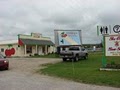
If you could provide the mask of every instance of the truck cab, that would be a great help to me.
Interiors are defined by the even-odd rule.
[[[81,58],[87,59],[88,57],[88,53],[85,48],[83,48],[80,46],[70,46],[68,49],[60,52],[60,56],[63,60],[64,61],[69,60],[67,59],[77,61]]]

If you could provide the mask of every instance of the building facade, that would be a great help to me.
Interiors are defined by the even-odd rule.
[[[39,55],[44,55],[49,53],[53,53],[54,51],[54,44],[51,40],[51,39],[47,37],[43,37],[42,34],[36,33],[31,33],[31,35],[27,35],[19,34],[18,36],[18,40],[4,41],[0,42],[0,49],[2,54],[8,56],[24,56]]]

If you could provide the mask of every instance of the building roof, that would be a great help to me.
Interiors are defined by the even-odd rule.
[[[52,41],[48,40],[41,40],[29,39],[20,39],[20,40],[23,44],[30,45],[54,45],[54,43]]]
[[[0,45],[7,44],[17,44],[18,42],[18,40],[8,40],[6,41],[0,41]]]

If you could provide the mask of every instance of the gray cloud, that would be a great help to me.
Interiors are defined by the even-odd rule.
[[[0,40],[11,39],[16,39],[17,35],[18,34],[22,34],[34,32],[42,33],[44,36],[48,36],[52,38],[53,41],[54,39],[54,29],[78,29],[82,30],[83,42],[84,43],[99,43],[102,41],[101,40],[97,35],[96,25],[102,25],[119,24],[120,22],[119,16],[120,16],[119,10],[120,10],[119,4],[120,2],[119,0],[103,0],[105,1],[97,0],[50,0],[0,0]]]

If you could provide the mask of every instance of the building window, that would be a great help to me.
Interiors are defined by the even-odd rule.
[[[32,53],[32,46],[27,46],[26,49],[26,53]]]
[[[1,52],[4,52],[4,48],[1,48]]]
[[[18,50],[18,47],[16,47],[16,50]]]

